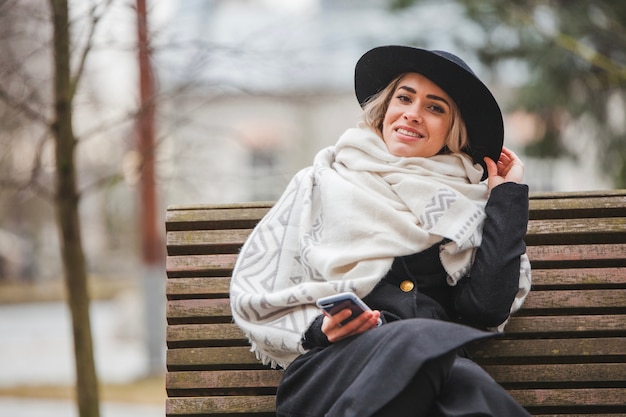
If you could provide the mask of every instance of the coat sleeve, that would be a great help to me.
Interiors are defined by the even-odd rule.
[[[488,328],[498,326],[508,319],[513,304],[520,288],[520,271],[521,257],[525,254],[526,246],[523,239],[528,227],[528,187],[522,184],[505,183],[493,188],[485,209],[486,217],[484,225],[482,242],[477,251],[470,275],[459,281],[455,298],[455,308],[462,322],[475,326]]]

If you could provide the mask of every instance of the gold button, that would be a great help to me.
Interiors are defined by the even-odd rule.
[[[404,292],[408,292],[412,291],[414,287],[414,283],[412,281],[408,280],[405,280],[400,283],[400,289]]]

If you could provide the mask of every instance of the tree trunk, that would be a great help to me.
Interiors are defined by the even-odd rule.
[[[80,417],[99,417],[99,405],[98,384],[94,361],[89,309],[89,299],[87,285],[87,273],[81,237],[81,229],[79,215],[79,198],[76,181],[75,149],[76,145],[72,123],[72,94],[70,80],[70,33],[67,0],[49,0],[53,17],[54,101],[54,122],[52,127],[56,148],[56,167],[57,173],[56,196],[56,210],[69,308],[71,313],[74,341],[78,408]]]
[[[151,61],[151,48],[149,43],[148,16],[146,0],[136,0],[138,52],[141,109],[137,121],[137,148],[142,158],[140,189],[140,209],[142,249],[142,279],[143,283],[146,323],[146,341],[148,357],[148,374],[153,375],[161,375],[164,371],[163,349],[165,345],[165,282],[163,245],[158,226],[155,157],[155,84]]]

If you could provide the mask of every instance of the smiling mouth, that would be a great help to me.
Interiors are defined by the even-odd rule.
[[[402,128],[398,128],[397,131],[398,133],[403,135],[421,139],[422,138],[424,138],[424,136],[416,132],[409,131]]]

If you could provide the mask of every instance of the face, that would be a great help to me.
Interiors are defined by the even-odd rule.
[[[384,117],[382,129],[383,139],[390,153],[395,156],[404,157],[430,157],[438,154],[445,144],[452,122],[451,106],[452,100],[441,88],[425,77],[416,73],[407,73],[399,82],[397,87],[393,93]]]

